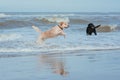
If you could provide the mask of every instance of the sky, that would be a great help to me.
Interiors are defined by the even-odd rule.
[[[120,12],[120,0],[0,0],[0,12]]]

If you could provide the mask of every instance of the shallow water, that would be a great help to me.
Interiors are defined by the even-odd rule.
[[[67,52],[41,53],[36,53],[38,55],[33,55],[15,56],[1,57],[0,60],[0,80],[39,80],[73,80],[77,79],[86,80],[119,80],[120,78],[119,73],[120,75],[120,54],[120,50],[108,50],[106,51],[80,51],[70,52],[72,51]],[[30,54],[34,54],[35,53],[30,53]],[[20,52],[19,54],[21,54]]]
[[[114,14],[116,13],[1,13],[0,18],[0,52],[44,52],[53,51],[53,52],[57,50],[59,51],[76,50],[103,50],[120,49],[120,45],[119,41],[120,39],[119,34],[119,22],[120,18],[118,13]],[[57,25],[59,21],[65,21],[69,22],[70,26],[70,27],[64,30],[66,34],[66,38],[64,40],[64,37],[60,36],[56,38],[46,40],[44,44],[42,45],[37,45],[35,42],[39,34],[34,31],[31,26],[34,25],[38,26],[42,31],[45,31],[49,29],[53,26]],[[102,26],[107,25],[108,25],[111,27],[115,26],[115,30],[111,30],[108,32],[98,32],[98,35],[96,36],[95,37],[93,33],[93,36],[86,36],[86,29],[87,25],[90,22],[92,22],[96,25],[101,24]]]
[[[120,32],[120,24],[119,22],[120,18],[120,14],[108,13],[53,13],[4,13],[0,14],[0,68],[0,80],[54,80],[58,79],[59,80],[63,79],[68,80],[78,79],[85,80],[119,80],[120,78],[119,76],[120,72],[120,66],[119,62],[120,62],[119,56],[120,50],[120,42],[119,44],[120,36],[119,38]],[[35,43],[35,42],[39,34],[34,31],[31,26],[34,25],[38,26],[42,31],[45,31],[49,29],[53,26],[57,25],[59,21],[68,21],[70,25],[70,27],[64,30],[66,34],[66,39],[62,36],[46,40],[43,45],[39,45]],[[87,26],[89,22],[93,22],[96,25],[100,24],[104,26],[109,25],[110,27],[114,27],[115,25],[115,30],[111,30],[107,32],[98,32],[96,37],[94,34],[91,36],[87,36],[85,32]]]
[[[31,27],[25,28],[11,29],[6,30],[2,30],[2,33],[0,35],[0,52],[43,52],[54,51],[58,50],[59,51],[76,50],[103,50],[120,49],[120,45],[119,40],[120,40],[119,33],[120,35],[119,31],[110,32],[102,33],[98,32],[98,34],[96,37],[95,35],[91,36],[86,36],[86,34],[83,30],[79,30],[79,27],[77,27],[71,26],[71,27],[65,30],[66,34],[66,36],[65,40],[63,36],[61,36],[54,38],[46,40],[43,45],[38,45],[34,42],[36,41],[39,34],[34,31]]]

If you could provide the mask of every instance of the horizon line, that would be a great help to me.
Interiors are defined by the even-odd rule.
[[[90,12],[89,10],[88,12],[86,11],[81,12],[83,11],[79,12],[72,11],[74,12],[70,11],[66,12],[68,11],[65,12],[65,11],[62,12],[61,10],[60,12],[56,11],[57,12],[53,11],[43,11],[45,12],[41,11],[42,12],[39,11],[0,11],[0,13],[5,13],[3,12],[7,13],[8,12],[8,13],[12,12],[16,13],[20,12],[24,12],[29,13],[27,12],[40,13],[120,13],[120,12],[113,11],[107,12],[96,12],[92,11]]]

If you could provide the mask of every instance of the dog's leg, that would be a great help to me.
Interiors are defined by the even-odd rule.
[[[38,40],[35,42],[38,44],[43,44],[44,40],[40,40],[42,39]]]
[[[42,36],[39,36],[36,42],[38,44],[43,44],[44,41],[45,40],[40,37]]]
[[[66,34],[62,31],[61,30],[60,35],[61,35],[65,36],[63,37],[66,38]]]
[[[96,36],[97,34],[96,29],[94,27],[94,31],[93,31]]]

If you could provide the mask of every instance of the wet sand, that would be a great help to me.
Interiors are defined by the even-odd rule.
[[[106,50],[104,51],[76,51],[60,52],[54,53],[56,52],[50,53],[51,52],[45,53],[28,53],[32,55],[12,56],[1,56],[0,59],[0,80],[120,80],[120,54],[120,50]],[[33,55],[34,54],[36,55]]]

